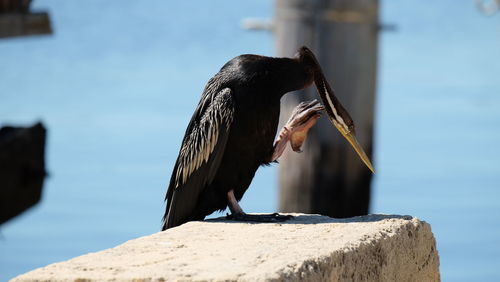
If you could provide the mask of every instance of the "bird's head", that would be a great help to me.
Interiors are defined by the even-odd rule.
[[[298,51],[296,58],[305,66],[307,71],[313,73],[313,79],[320,97],[323,103],[328,116],[331,122],[348,141],[368,168],[373,172],[375,172],[370,160],[359,143],[356,138],[354,122],[348,113],[337,98],[333,89],[331,88],[326,79],[320,65],[312,51],[303,45]]]

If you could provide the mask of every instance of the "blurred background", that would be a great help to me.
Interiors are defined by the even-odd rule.
[[[8,38],[0,40],[0,125],[28,126],[42,120],[47,129],[46,162],[49,177],[45,180],[42,201],[30,210],[0,226],[0,282],[35,268],[117,245],[131,239],[158,231],[164,210],[163,198],[185,129],[206,82],[227,60],[244,53],[275,55],[275,41],[272,32],[256,32],[242,29],[240,23],[246,17],[273,18],[275,12],[272,0],[232,1],[227,0],[207,1],[100,1],[96,0],[76,1],[35,0],[31,9],[49,12],[53,35]],[[395,25],[395,30],[379,33],[373,152],[373,161],[378,173],[372,178],[370,213],[410,214],[430,223],[437,240],[443,281],[500,281],[500,273],[500,130],[500,12],[487,16],[473,0],[451,0],[429,1],[406,0],[402,1],[380,1],[380,22]],[[260,169],[242,201],[242,207],[248,212],[272,212],[278,210],[277,165]]]

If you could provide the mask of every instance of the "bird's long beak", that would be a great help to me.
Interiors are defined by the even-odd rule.
[[[314,78],[318,93],[319,93],[329,118],[332,123],[349,142],[366,166],[374,173],[376,173],[370,160],[357,140],[354,131],[354,124],[348,113],[343,107],[338,100],[330,86],[326,80],[321,69],[318,64],[319,69],[316,73]]]
[[[348,141],[368,168],[374,173],[374,169],[370,160],[358,142],[355,135],[354,124],[349,114],[341,104],[335,95],[333,90],[328,83],[324,75],[320,65],[312,51],[303,45],[299,50],[297,55],[300,61],[312,68],[313,77],[317,90],[324,105],[325,110],[330,120],[333,124]]]
[[[344,132],[342,131],[337,127],[342,134],[348,141],[357,153],[358,155],[364,163],[372,172],[372,173],[376,173],[371,162],[369,158],[366,154],[361,146],[358,142],[354,134],[350,132]]]

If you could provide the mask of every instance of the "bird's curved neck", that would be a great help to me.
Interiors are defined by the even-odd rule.
[[[314,73],[312,69],[311,69],[296,58],[277,58],[278,62],[276,68],[277,68],[276,72],[277,76],[274,81],[279,88],[281,96],[289,92],[302,89],[307,87],[313,83],[314,77]]]

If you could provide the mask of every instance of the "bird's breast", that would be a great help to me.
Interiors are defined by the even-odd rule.
[[[279,101],[275,102],[259,102],[257,101],[253,103],[249,102],[237,106],[235,117],[235,121],[231,129],[230,138],[227,142],[232,144],[228,149],[236,151],[240,158],[247,158],[259,164],[266,162],[273,148],[273,144],[276,133],[279,120],[279,116],[280,108]]]

